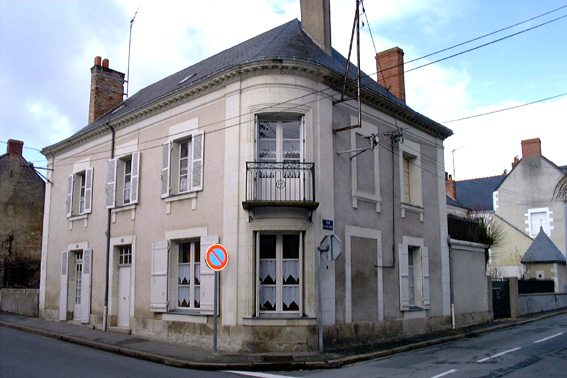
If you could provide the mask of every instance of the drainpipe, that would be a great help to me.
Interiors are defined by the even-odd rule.
[[[449,251],[449,257],[450,279],[450,288],[451,316],[451,320],[452,328],[455,329],[456,327],[455,307],[454,300],[453,277],[453,259],[452,255],[451,238],[449,235],[447,238],[447,240]]]
[[[104,332],[107,330],[108,307],[109,289],[109,267],[110,247],[111,225],[111,214],[112,210],[108,208],[107,213],[107,228],[105,233],[106,237],[106,252],[105,275],[105,292],[104,297],[103,318],[103,322],[102,326]],[[107,124],[111,132],[111,138],[110,159],[114,159],[115,139],[115,131],[113,127],[109,124]]]

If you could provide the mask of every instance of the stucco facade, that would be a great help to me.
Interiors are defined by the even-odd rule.
[[[319,330],[323,330],[325,343],[377,340],[415,334],[450,325],[450,297],[443,153],[443,141],[451,131],[413,111],[400,101],[376,92],[378,84],[368,82],[363,91],[362,126],[339,132],[333,130],[358,123],[355,102],[333,103],[340,95],[342,75],[330,67],[304,59],[262,58],[228,66],[184,87],[155,98],[130,111],[121,106],[67,140],[43,150],[51,168],[46,203],[45,227],[48,231],[43,248],[40,311],[45,318],[86,323],[102,328],[121,328],[144,337],[207,347],[212,346],[213,276],[204,263],[207,247],[220,242],[229,253],[229,265],[219,273],[219,349],[230,351],[304,351],[317,349]],[[322,256],[318,248],[323,237],[334,234],[342,241],[343,253],[333,262]],[[267,33],[293,33],[314,50],[297,20]],[[348,150],[369,146],[369,135],[378,137],[380,143],[355,157]],[[192,68],[165,80],[183,82]],[[77,192],[84,204],[73,195],[76,182],[85,182],[84,191]],[[183,170],[187,149],[191,169]],[[77,297],[77,286],[89,293]],[[333,61],[344,60],[333,51]]]

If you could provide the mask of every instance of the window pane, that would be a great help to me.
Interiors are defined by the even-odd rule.
[[[260,121],[259,124],[259,139],[275,139],[276,137],[276,132],[277,122],[275,121]]]
[[[180,177],[179,187],[179,191],[182,192],[186,192],[188,189],[188,177],[186,176],[182,176],[184,177]]]
[[[283,132],[283,138],[286,139],[299,139],[300,137],[300,122],[299,120],[296,120],[292,121],[284,121],[282,122]]]
[[[191,264],[179,264],[178,269],[178,284],[181,285],[189,285],[191,277],[190,278]]]
[[[300,159],[300,142],[298,141],[293,141],[287,140],[283,142],[284,154],[284,159]]]
[[[194,308],[200,308],[200,286],[196,286],[194,289]]]
[[[183,287],[179,287],[178,290],[178,306],[181,307],[189,307],[190,305],[190,288],[189,286],[185,286]]]
[[[124,169],[125,175],[127,175],[131,174],[131,167],[132,161],[130,160],[125,160],[124,163]]]
[[[179,245],[179,258],[178,262],[181,263],[188,263],[191,261],[190,250],[190,243],[182,243],[180,244]]]
[[[187,142],[181,142],[180,145],[180,158],[187,158],[189,155],[189,142],[185,141]]]
[[[194,257],[194,261],[198,263],[200,262],[200,243],[196,242],[195,244],[194,242],[195,248]]]
[[[299,284],[299,260],[284,260],[282,269],[283,279],[283,285],[295,285]]]
[[[261,159],[276,159],[276,141],[264,140],[260,140],[258,143],[258,158]]]
[[[260,259],[276,259],[276,235],[260,235]]]
[[[299,259],[299,234],[295,234],[291,235],[282,235],[283,243],[283,259]]]
[[[260,310],[265,311],[276,311],[276,286],[262,286],[260,289]]]
[[[261,285],[269,285],[276,284],[276,260],[261,260],[260,262],[259,277]]]
[[[299,299],[299,286],[284,286],[283,289],[283,311],[299,311],[299,305],[298,307]]]

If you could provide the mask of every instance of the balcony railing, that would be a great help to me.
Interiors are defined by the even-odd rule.
[[[254,207],[281,206],[286,206],[301,207],[311,209],[317,208],[318,204],[315,200],[315,174],[314,163],[288,162],[246,162],[246,198],[242,205],[246,209]]]

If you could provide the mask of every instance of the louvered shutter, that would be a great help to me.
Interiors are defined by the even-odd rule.
[[[90,323],[91,294],[92,251],[91,249],[83,249],[83,266],[81,282],[81,323]]]
[[[131,159],[132,163],[131,170],[131,194],[130,203],[134,204],[139,202],[138,201],[139,175],[140,159],[140,152],[133,152]]]
[[[214,315],[214,283],[215,275],[213,271],[207,267],[206,260],[206,254],[207,250],[210,246],[219,242],[219,235],[208,235],[206,236],[202,236],[200,240],[201,261],[200,266],[200,300],[201,298],[200,307],[200,313],[203,315]],[[218,312],[218,306],[217,308],[217,314]]]
[[[61,264],[60,287],[59,310],[59,320],[63,321],[67,320],[67,305],[68,283],[68,265],[69,251],[63,251],[61,255]]]
[[[170,142],[163,144],[162,149],[162,155],[161,178],[161,198],[169,197],[170,185],[170,160],[171,156],[170,149]]]
[[[85,171],[85,204],[84,213],[91,213],[92,211],[92,199],[93,177],[93,168],[90,168]]]
[[[408,250],[408,245],[400,244],[399,247],[400,255],[399,262],[399,274],[400,296],[400,310],[405,311],[409,310],[410,303],[409,292],[409,283]]]
[[[422,267],[423,279],[423,305],[425,309],[430,309],[430,281],[428,251],[428,247],[422,247],[421,250]]]
[[[68,176],[68,188],[67,192],[66,209],[67,217],[71,217],[72,216],[73,206],[73,194],[74,178],[74,174],[72,174]]]
[[[156,241],[152,243],[151,262],[150,302],[150,310],[153,312],[167,312],[167,304],[168,278],[167,274],[168,268],[168,243],[166,239],[161,241]]]
[[[203,189],[203,168],[204,136],[204,132],[198,132],[193,134],[191,143],[192,149],[192,159],[191,182],[191,191],[197,191]]]
[[[117,163],[117,159],[111,159],[107,161],[107,171],[106,194],[106,209],[113,209],[116,205],[116,189]]]

